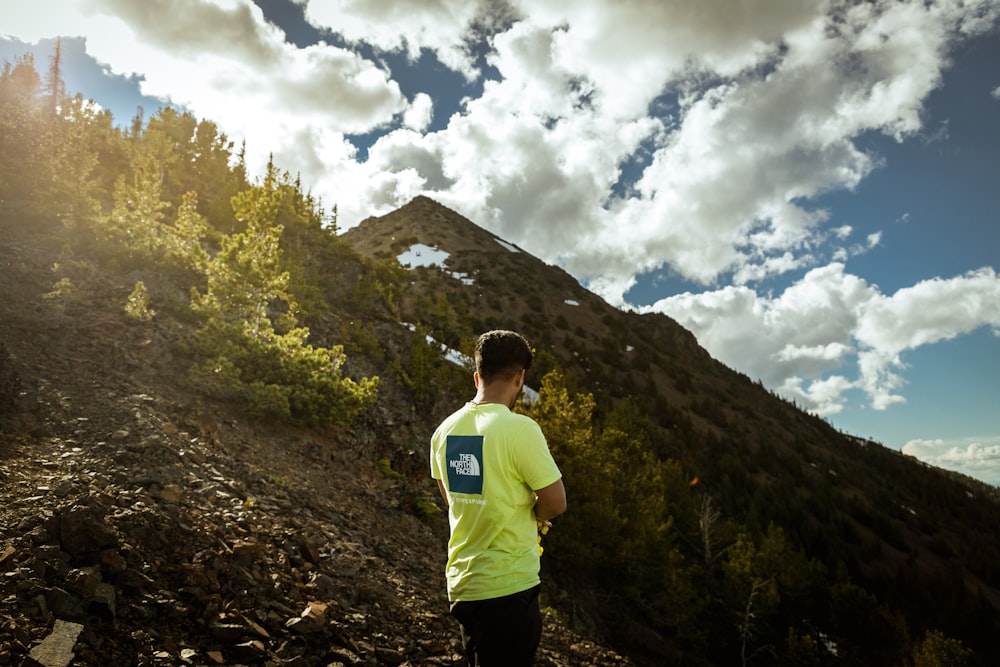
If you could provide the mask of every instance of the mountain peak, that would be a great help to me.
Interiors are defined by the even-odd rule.
[[[403,206],[383,216],[366,218],[356,227],[345,232],[344,237],[364,253],[387,257],[387,252],[396,255],[414,243],[421,243],[450,253],[473,250],[479,251],[500,249],[501,245],[510,249],[514,246],[448,207],[424,195],[419,195]]]

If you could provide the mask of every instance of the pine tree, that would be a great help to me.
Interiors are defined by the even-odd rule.
[[[50,175],[48,185],[40,195],[39,208],[61,219],[66,227],[75,228],[99,218],[100,210],[101,184],[96,180],[96,172],[99,162],[98,154],[92,145],[107,137],[91,138],[94,133],[103,133],[100,127],[104,120],[93,106],[78,95],[71,99],[64,99],[59,106],[59,115],[50,118],[49,137],[53,147],[49,169]]]
[[[35,68],[32,54],[28,53],[16,58],[14,65],[6,61],[0,74],[0,198],[3,202],[4,208],[21,210],[30,208],[38,190],[39,183],[44,181],[41,166],[43,156],[37,115],[38,97],[41,81]]]
[[[183,269],[190,269],[201,277],[207,274],[210,258],[203,245],[207,230],[207,224],[203,216],[198,213],[198,194],[192,191],[185,194],[178,209],[176,219],[173,225],[167,227],[166,250],[167,261]]]
[[[914,667],[967,667],[972,664],[973,653],[964,646],[960,640],[954,639],[937,630],[929,630],[924,638],[915,648],[913,652],[913,661]]]
[[[192,307],[207,319],[199,334],[199,349],[205,360],[191,368],[190,377],[195,386],[211,395],[242,399],[251,415],[282,419],[292,417],[316,426],[345,425],[375,399],[378,378],[366,378],[357,383],[339,374],[345,359],[341,345],[330,348],[315,347],[308,343],[309,330],[298,325],[295,302],[289,290],[290,273],[282,266],[280,241],[284,227],[274,222],[283,198],[275,167],[269,162],[263,184],[251,187],[232,198],[233,212],[243,230],[223,238],[218,254],[207,263],[207,286],[204,293],[193,292]]]
[[[127,257],[135,261],[144,261],[160,256],[164,240],[163,228],[164,212],[169,205],[161,199],[160,165],[151,151],[140,151],[133,157],[130,177],[120,176],[115,184],[113,196],[114,206],[109,215],[101,221],[109,243],[114,247],[122,249]]]
[[[49,116],[56,117],[59,113],[60,106],[66,96],[65,85],[62,76],[61,45],[61,37],[57,37],[53,54],[50,58],[50,63],[44,87],[44,94],[47,100]]]
[[[283,228],[274,222],[282,197],[277,181],[277,174],[273,163],[269,162],[263,184],[249,188],[233,197],[232,205],[236,220],[244,227],[244,231],[235,233],[223,238],[219,252],[209,264],[207,292],[197,298],[197,307],[211,317],[227,322],[244,322],[246,336],[264,338],[274,333],[266,311],[272,302],[283,301],[290,315],[294,315],[295,306],[288,291],[289,273],[281,268],[280,240]]]

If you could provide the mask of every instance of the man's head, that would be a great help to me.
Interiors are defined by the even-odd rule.
[[[518,333],[505,330],[493,330],[480,335],[476,342],[475,353],[475,362],[480,381],[487,385],[498,379],[511,380],[519,373],[530,368],[534,357],[527,341]]]

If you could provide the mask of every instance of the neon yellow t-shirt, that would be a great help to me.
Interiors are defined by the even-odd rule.
[[[531,418],[511,412],[506,406],[496,404],[476,405],[469,403],[443,421],[431,438],[430,459],[432,477],[443,481],[448,492],[450,535],[446,572],[449,601],[470,601],[496,598],[526,590],[539,583],[539,559],[536,522],[533,511],[536,490],[554,483],[562,476],[552,457],[540,428]]]

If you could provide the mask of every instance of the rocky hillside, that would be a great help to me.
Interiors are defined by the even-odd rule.
[[[457,627],[447,612],[442,568],[447,528],[442,521],[419,520],[408,503],[408,483],[385,461],[373,460],[372,431],[318,431],[246,420],[237,408],[206,401],[186,391],[177,343],[188,323],[164,315],[141,325],[124,317],[121,306],[132,285],[111,273],[89,275],[88,288],[53,304],[53,270],[63,242],[45,226],[4,217],[0,245],[0,665],[92,665],[132,667],[138,665],[458,665]],[[629,661],[568,630],[548,615],[539,665],[628,665]],[[425,474],[411,485],[431,484]]]

